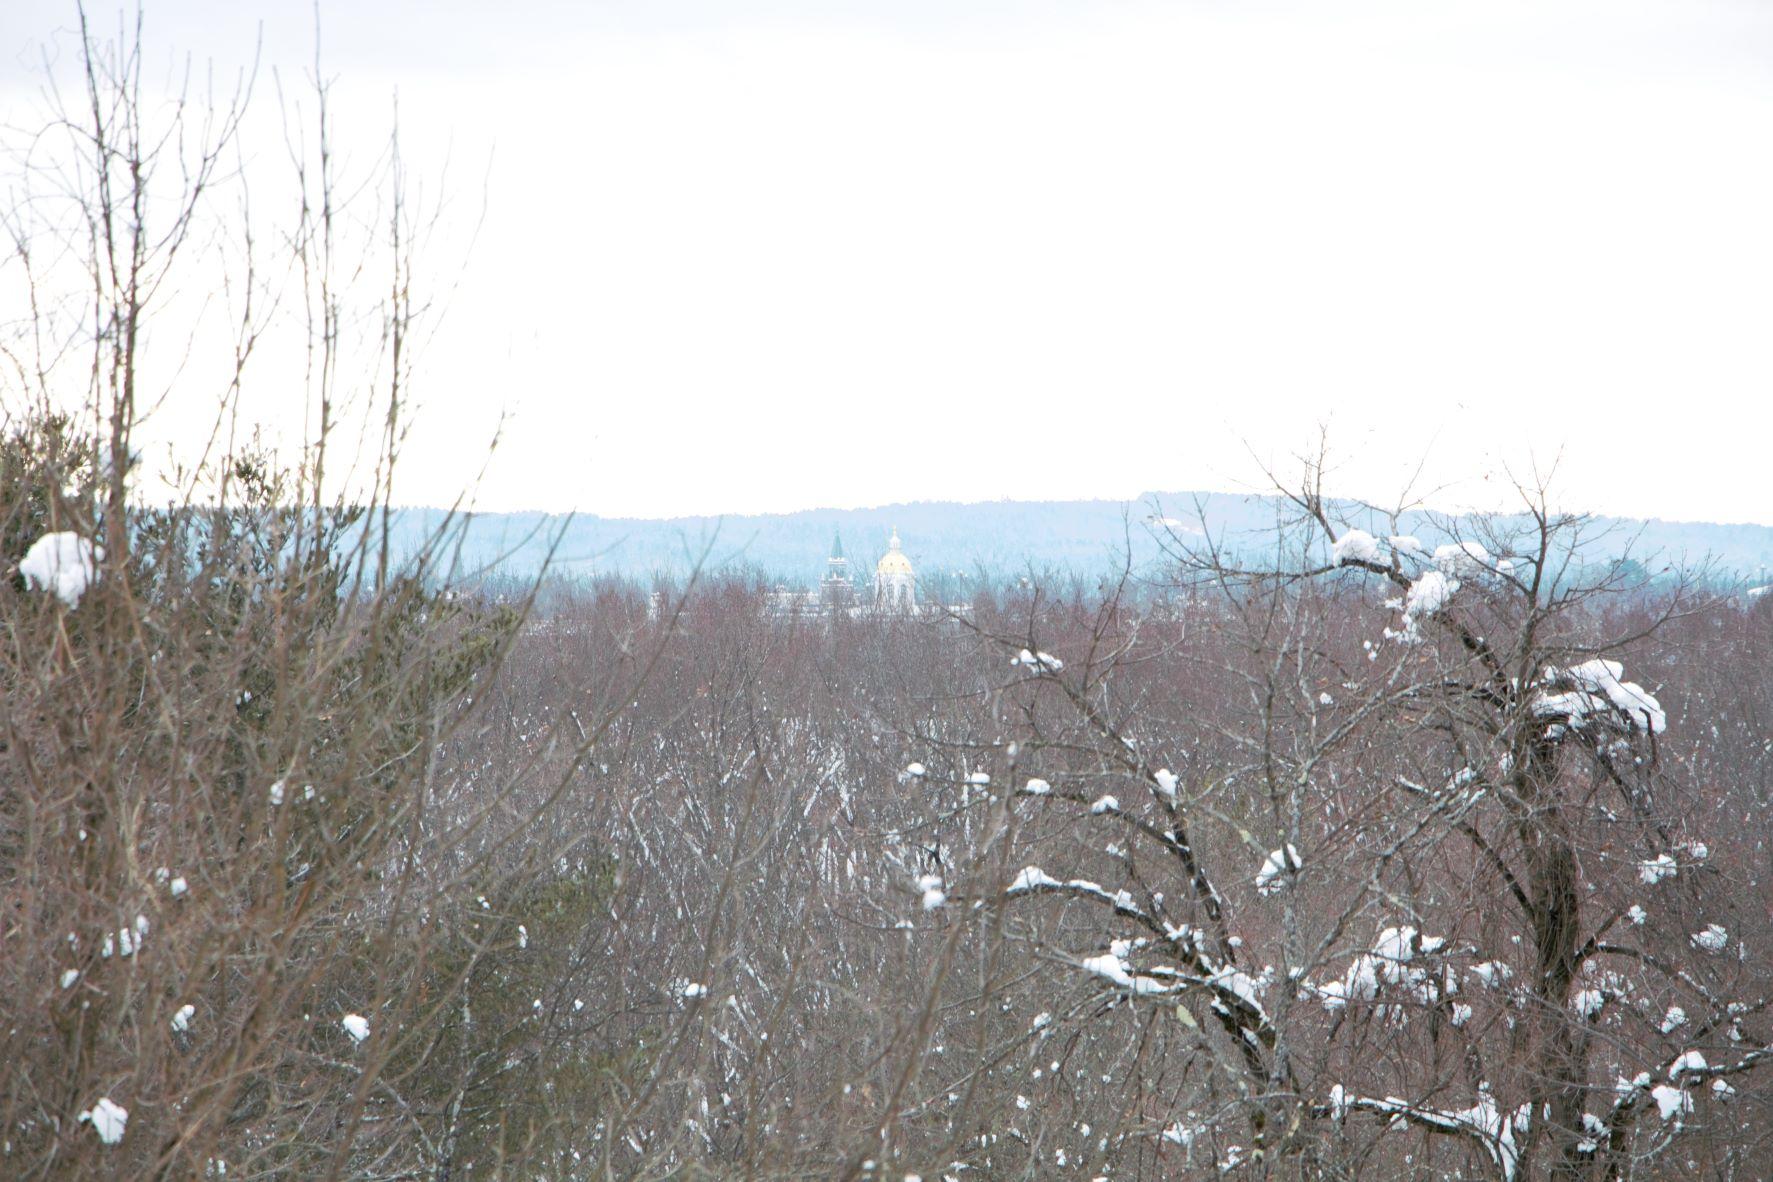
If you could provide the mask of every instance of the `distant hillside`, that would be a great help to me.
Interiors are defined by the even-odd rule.
[[[711,570],[756,570],[772,582],[811,587],[823,569],[836,530],[855,572],[870,573],[893,527],[899,530],[907,554],[925,579],[965,574],[1007,578],[1029,571],[1094,578],[1119,569],[1130,554],[1135,570],[1149,570],[1162,558],[1154,529],[1167,529],[1189,539],[1203,530],[1238,553],[1265,552],[1274,547],[1276,525],[1289,508],[1273,497],[1181,492],[1149,495],[1137,502],[1083,501],[962,503],[920,502],[854,510],[813,510],[784,514],[651,520],[534,513],[479,514],[457,527],[461,573],[532,576],[545,566],[564,575],[610,574],[645,579],[657,574],[682,575],[705,556]],[[1604,563],[1629,553],[1650,571],[1712,560],[1724,573],[1757,580],[1773,566],[1773,527],[1595,518],[1585,530],[1584,562]],[[1470,522],[1414,513],[1399,526],[1432,545],[1451,528],[1465,534]],[[435,509],[408,509],[399,516],[400,541],[410,546],[436,529],[444,515]]]

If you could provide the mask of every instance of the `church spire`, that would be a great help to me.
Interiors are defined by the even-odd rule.
[[[840,609],[848,606],[852,598],[852,585],[848,561],[844,554],[839,533],[834,529],[833,544],[826,571],[821,580],[821,600],[828,609]]]

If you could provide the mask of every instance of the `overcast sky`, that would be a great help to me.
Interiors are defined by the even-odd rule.
[[[786,510],[922,499],[1131,497],[1150,489],[1250,487],[1256,458],[1283,462],[1328,425],[1340,492],[1388,499],[1425,455],[1444,504],[1484,503],[1499,482],[1556,460],[1563,503],[1604,512],[1773,523],[1773,6],[1753,2],[1163,3],[1006,0],[522,1],[322,0],[323,43],[347,135],[378,136],[396,86],[411,168],[437,176],[447,156],[465,208],[488,207],[478,238],[448,237],[434,249],[466,255],[445,331],[429,345],[405,496],[445,502],[472,476],[502,414],[510,418],[477,498],[482,506],[636,515]],[[295,69],[312,56],[312,13],[286,0],[146,0],[149,43],[232,66],[249,60],[262,33],[265,64]],[[0,85],[16,97],[72,4],[9,0],[0,19]]]

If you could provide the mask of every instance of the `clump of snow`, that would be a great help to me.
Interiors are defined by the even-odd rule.
[[[1715,1078],[1710,1085],[1712,1092],[1720,1099],[1727,1099],[1735,1094],[1735,1090],[1724,1078]]]
[[[988,786],[991,782],[991,778],[989,774],[985,772],[979,771],[970,773],[966,778],[966,784],[974,786]]]
[[[1469,972],[1489,987],[1496,987],[1513,977],[1512,967],[1501,961],[1488,961],[1474,964]]]
[[[1576,993],[1571,1002],[1571,1008],[1583,1019],[1591,1021],[1598,1017],[1604,1008],[1607,999],[1605,991],[1598,989],[1585,989]]]
[[[150,927],[149,922],[144,915],[138,915],[133,929],[128,927],[120,929],[114,934],[106,932],[101,948],[101,957],[109,958],[115,954],[122,957],[130,957],[139,951]]]
[[[1335,540],[1332,553],[1337,564],[1360,563],[1377,563],[1381,561],[1379,543],[1373,535],[1363,530],[1351,529]]]
[[[1548,667],[1540,678],[1541,684],[1553,687],[1569,686],[1540,692],[1532,701],[1533,712],[1542,717],[1559,717],[1569,726],[1581,728],[1591,716],[1624,721],[1626,729],[1658,734],[1666,730],[1667,716],[1657,699],[1636,683],[1621,680],[1623,666],[1619,662],[1596,658],[1566,669]]]
[[[679,995],[687,1000],[706,996],[710,990],[706,985],[699,983],[686,981],[681,984],[678,990]]]
[[[1382,985],[1402,988],[1418,1002],[1432,1003],[1455,990],[1457,983],[1449,969],[1444,973],[1417,963],[1440,952],[1447,946],[1444,938],[1423,936],[1412,926],[1383,928],[1370,951],[1356,956],[1343,979],[1312,987],[1326,1010],[1336,1012],[1354,1001],[1371,1001],[1377,999]]]
[[[1639,877],[1641,882],[1647,885],[1653,885],[1667,878],[1675,877],[1678,873],[1677,863],[1671,855],[1666,853],[1658,855],[1654,860],[1639,861]]]
[[[1104,977],[1118,985],[1128,988],[1132,987],[1133,979],[1125,963],[1120,957],[1109,953],[1083,959],[1078,966],[1087,972]]]
[[[1414,959],[1418,950],[1425,955],[1431,955],[1445,946],[1445,938],[1421,936],[1414,927],[1406,925],[1399,927],[1390,927],[1382,930],[1374,946],[1373,954],[1395,965],[1407,964]],[[1394,969],[1391,978],[1396,979],[1397,975]]]
[[[1647,920],[1647,914],[1643,908],[1639,905],[1634,903],[1628,910],[1626,914],[1632,924],[1641,926]]]
[[[106,1097],[101,1097],[93,1107],[78,1114],[78,1122],[90,1124],[103,1144],[112,1145],[119,1143],[123,1136],[128,1118],[128,1111]]]
[[[1660,1117],[1665,1122],[1669,1120],[1692,1112],[1693,1106],[1691,1096],[1681,1089],[1667,1085],[1658,1085],[1651,1090],[1651,1097],[1657,1105]]]
[[[279,806],[284,802],[286,790],[285,780],[279,779],[270,786],[268,793],[270,804],[274,806]]]
[[[1151,976],[1135,975],[1125,960],[1121,948],[1126,942],[1116,941],[1116,946],[1110,952],[1081,960],[1078,967],[1091,974],[1102,977],[1124,990],[1138,996],[1144,996],[1173,992],[1172,986]]]
[[[75,969],[67,969],[60,975],[60,987],[65,990],[72,987],[78,980],[80,976],[79,970]]]
[[[360,1043],[368,1039],[370,1028],[368,1020],[360,1015],[353,1013],[345,1016],[340,1023],[344,1030],[355,1042]]]
[[[1022,868],[1008,888],[1009,893],[1023,893],[1044,888],[1062,886],[1060,882],[1048,875],[1039,866],[1030,866]]]
[[[194,1004],[185,1004],[175,1013],[171,1020],[171,1027],[173,1031],[182,1033],[188,1030],[191,1021],[195,1013]]]
[[[1112,795],[1103,795],[1091,805],[1090,812],[1094,815],[1120,811],[1120,806],[1117,798]]]
[[[927,773],[924,765],[920,762],[912,762],[906,766],[902,773],[902,777],[906,779],[913,779],[925,777]]]
[[[941,877],[937,875],[920,875],[915,880],[916,889],[921,893],[921,905],[925,911],[933,911],[943,906],[947,899]]]
[[[1169,804],[1174,805],[1178,799],[1179,789],[1179,777],[1167,768],[1163,768],[1156,771],[1153,776],[1159,795]]]
[[[1683,1008],[1678,1005],[1671,1005],[1667,1010],[1660,1029],[1663,1034],[1670,1033],[1687,1022],[1687,1016]]]
[[[1691,1049],[1682,1053],[1670,1066],[1667,1073],[1670,1080],[1678,1080],[1685,1072],[1700,1073],[1706,1070],[1708,1064],[1703,1054],[1699,1050]]]
[[[1709,953],[1716,954],[1722,952],[1728,942],[1728,932],[1723,926],[1715,923],[1709,925],[1702,931],[1693,933],[1690,938],[1693,945]]]
[[[1434,553],[1431,566],[1409,585],[1402,603],[1402,628],[1398,631],[1386,630],[1386,636],[1412,645],[1420,640],[1420,622],[1445,611],[1464,581],[1482,575],[1507,573],[1513,566],[1507,559],[1494,558],[1480,543],[1468,542],[1439,546]],[[1399,537],[1392,539],[1394,549],[1422,557],[1420,544],[1415,538]]]
[[[34,542],[19,565],[19,572],[24,577],[27,588],[45,590],[53,594],[69,608],[77,607],[86,590],[96,577],[98,563],[102,558],[102,550],[77,533],[64,531],[42,535]]]
[[[185,877],[181,875],[173,878],[168,885],[171,896],[176,899],[185,896],[188,891],[188,883]]]
[[[1063,669],[1063,661],[1044,651],[1033,651],[1023,648],[1013,660],[1012,664],[1031,669],[1038,673],[1057,673]]]
[[[1255,884],[1259,893],[1265,896],[1279,892],[1289,885],[1289,872],[1295,874],[1302,869],[1302,862],[1295,847],[1289,842],[1283,847],[1270,852],[1256,877]]]
[[[1404,622],[1407,629],[1412,629],[1417,621],[1437,614],[1445,608],[1460,587],[1460,581],[1438,569],[1431,569],[1412,582],[1406,594],[1404,610]]]
[[[1506,573],[1512,570],[1513,564],[1508,559],[1492,556],[1483,545],[1474,540],[1443,545],[1436,548],[1432,560],[1435,567],[1453,578],[1469,578],[1483,574]]]
[[[1396,554],[1414,557],[1425,557],[1427,553],[1425,548],[1417,537],[1409,535],[1394,535],[1386,540]]]
[[[1050,794],[1051,786],[1046,780],[1037,778],[1030,778],[1022,790],[1025,795],[1044,796]]]
[[[1265,987],[1265,982],[1233,968],[1223,968],[1208,976],[1208,982],[1222,990],[1235,995],[1247,1004],[1253,1009],[1260,1010],[1260,995]]]

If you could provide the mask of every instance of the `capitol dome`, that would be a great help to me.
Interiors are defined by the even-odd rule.
[[[877,564],[877,575],[899,575],[912,576],[914,572],[911,564],[903,553],[900,539],[895,528],[892,533],[888,552],[880,558]]]
[[[901,542],[895,528],[892,532],[888,550],[877,562],[875,580],[875,604],[878,609],[908,612],[915,611],[915,575],[912,565],[903,552]]]

